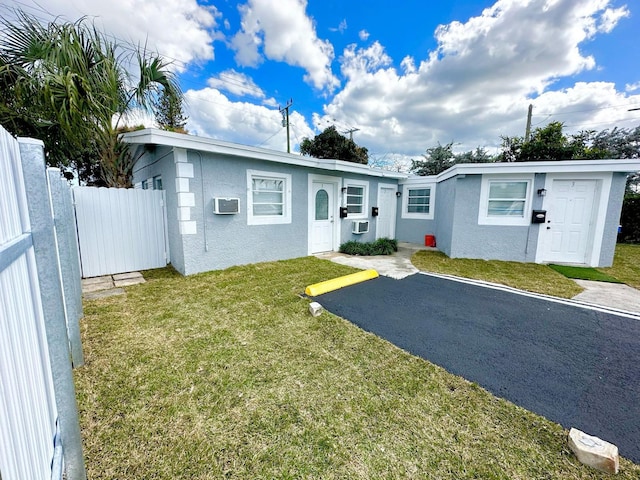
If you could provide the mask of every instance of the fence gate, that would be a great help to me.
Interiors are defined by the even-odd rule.
[[[164,203],[164,191],[154,190],[84,187],[75,187],[73,191],[82,273],[83,278],[163,267],[169,262],[166,234],[166,217]]]

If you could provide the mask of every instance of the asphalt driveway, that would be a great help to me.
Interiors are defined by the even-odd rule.
[[[640,320],[510,292],[417,273],[400,281],[381,277],[319,296],[315,299],[326,309],[410,352],[480,385],[494,394],[569,428],[574,427],[616,444],[623,456],[640,464]]]

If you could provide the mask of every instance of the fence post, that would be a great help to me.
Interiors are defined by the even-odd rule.
[[[69,343],[66,322],[64,314],[64,302],[57,255],[55,248],[55,236],[45,169],[44,147],[41,141],[21,137],[19,142],[32,231],[32,235],[43,308],[46,334],[50,357],[54,389],[64,457],[65,469],[68,480],[85,480],[86,475],[73,377]]]
[[[79,321],[83,316],[82,309],[81,276],[80,272],[76,230],[70,188],[65,180],[61,176],[60,168],[48,168],[47,172],[51,203],[52,204],[58,255],[66,312],[66,322],[71,352],[73,366],[78,367],[84,364],[80,333]]]

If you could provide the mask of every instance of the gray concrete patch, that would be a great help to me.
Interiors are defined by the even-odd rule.
[[[112,296],[121,295],[126,293],[124,289],[120,288],[109,288],[111,289],[89,292],[83,294],[83,299],[88,300],[92,300],[110,297]]]
[[[410,261],[411,256],[419,250],[436,250],[431,248],[423,247],[419,245],[406,243],[398,243],[398,252],[392,255],[368,256],[356,256],[348,255],[337,252],[329,252],[317,254],[316,257],[333,261],[333,262],[361,269],[374,269],[381,275],[396,279],[401,279],[419,272]]]
[[[121,287],[133,285],[142,283],[146,283],[145,282],[144,278],[141,277],[143,276],[130,278],[120,279],[122,280],[115,279],[115,275],[114,277],[114,285],[117,287]]]
[[[82,279],[82,291],[83,293],[99,291],[109,289],[114,287],[114,284],[110,276],[104,277],[97,277],[89,279]]]
[[[640,290],[635,289],[627,285],[603,282],[599,282],[583,280],[574,280],[579,285],[586,289],[572,299],[587,303],[606,306],[635,313],[640,313]]]
[[[144,281],[143,275],[139,272],[126,272],[128,273],[115,274],[112,276],[114,281],[128,280],[133,279],[138,279],[142,281],[137,283],[143,283]]]
[[[126,292],[121,287],[129,286],[146,282],[143,276],[140,272],[127,272],[129,273],[118,274],[82,279],[82,288],[83,298],[88,299],[104,298],[109,296],[122,294]]]

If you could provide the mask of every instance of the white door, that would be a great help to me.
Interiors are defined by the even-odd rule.
[[[319,182],[313,181],[311,204],[312,202],[311,235],[311,254],[334,250],[334,232],[335,224],[334,220],[335,206],[335,196],[336,184],[332,183]]]
[[[596,185],[596,180],[553,180],[546,204],[547,212],[547,223],[542,225],[544,238],[544,262],[557,262],[582,264],[586,263],[587,250],[592,241],[591,237],[593,233],[592,223],[594,200]]]
[[[378,189],[378,215],[376,225],[376,238],[389,238],[393,239],[395,236],[396,212],[397,205],[396,188],[395,186],[388,186],[380,185]]]

